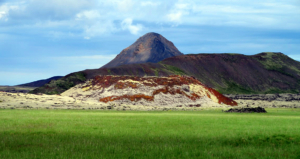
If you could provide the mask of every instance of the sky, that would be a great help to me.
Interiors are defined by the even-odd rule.
[[[281,52],[300,62],[300,0],[294,0],[185,0],[166,0],[162,1],[154,0],[60,0],[0,0],[0,85],[16,85],[48,78],[59,75],[63,76],[76,71],[99,68],[110,61],[125,48],[129,46],[143,35],[149,32],[159,33],[174,43],[177,48],[184,54],[209,53],[239,53],[247,55],[252,55],[262,52]]]

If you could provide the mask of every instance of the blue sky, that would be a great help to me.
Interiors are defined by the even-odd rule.
[[[79,70],[98,68],[110,61],[125,48],[132,44],[136,39],[148,32],[158,32],[174,43],[179,50],[184,53],[239,53],[250,55],[267,51],[281,52],[295,59],[300,61],[300,0],[266,0],[262,1],[250,0],[177,0],[166,0],[162,1],[152,0],[141,1],[133,0],[46,0],[0,0],[0,85],[15,85],[59,75],[65,75]]]

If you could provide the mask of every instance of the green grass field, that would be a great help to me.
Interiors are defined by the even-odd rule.
[[[10,110],[2,109],[0,112],[0,159],[17,158],[135,158],[249,158],[300,158],[300,110],[296,109],[267,109],[268,113],[264,114],[252,114],[224,113],[219,110],[188,111],[148,112],[128,111],[130,112],[106,111],[62,110]]]

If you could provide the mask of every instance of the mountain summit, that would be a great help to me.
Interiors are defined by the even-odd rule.
[[[121,51],[121,53],[117,55],[114,59],[102,67],[103,68],[108,68],[115,67],[121,65],[127,64],[142,63],[150,62],[152,63],[156,63],[166,58],[181,55],[183,55],[174,45],[171,41],[167,40],[166,38],[159,34],[151,32],[152,33],[148,33],[141,37],[134,43],[130,46]]]

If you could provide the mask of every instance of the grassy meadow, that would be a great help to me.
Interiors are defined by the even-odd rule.
[[[186,111],[163,111],[159,112],[129,111],[106,111],[72,110],[14,110],[0,109],[0,158],[6,159],[13,158],[132,158],[242,158],[300,158],[300,109],[267,109],[268,113],[262,114],[255,114],[225,113],[220,110]]]

